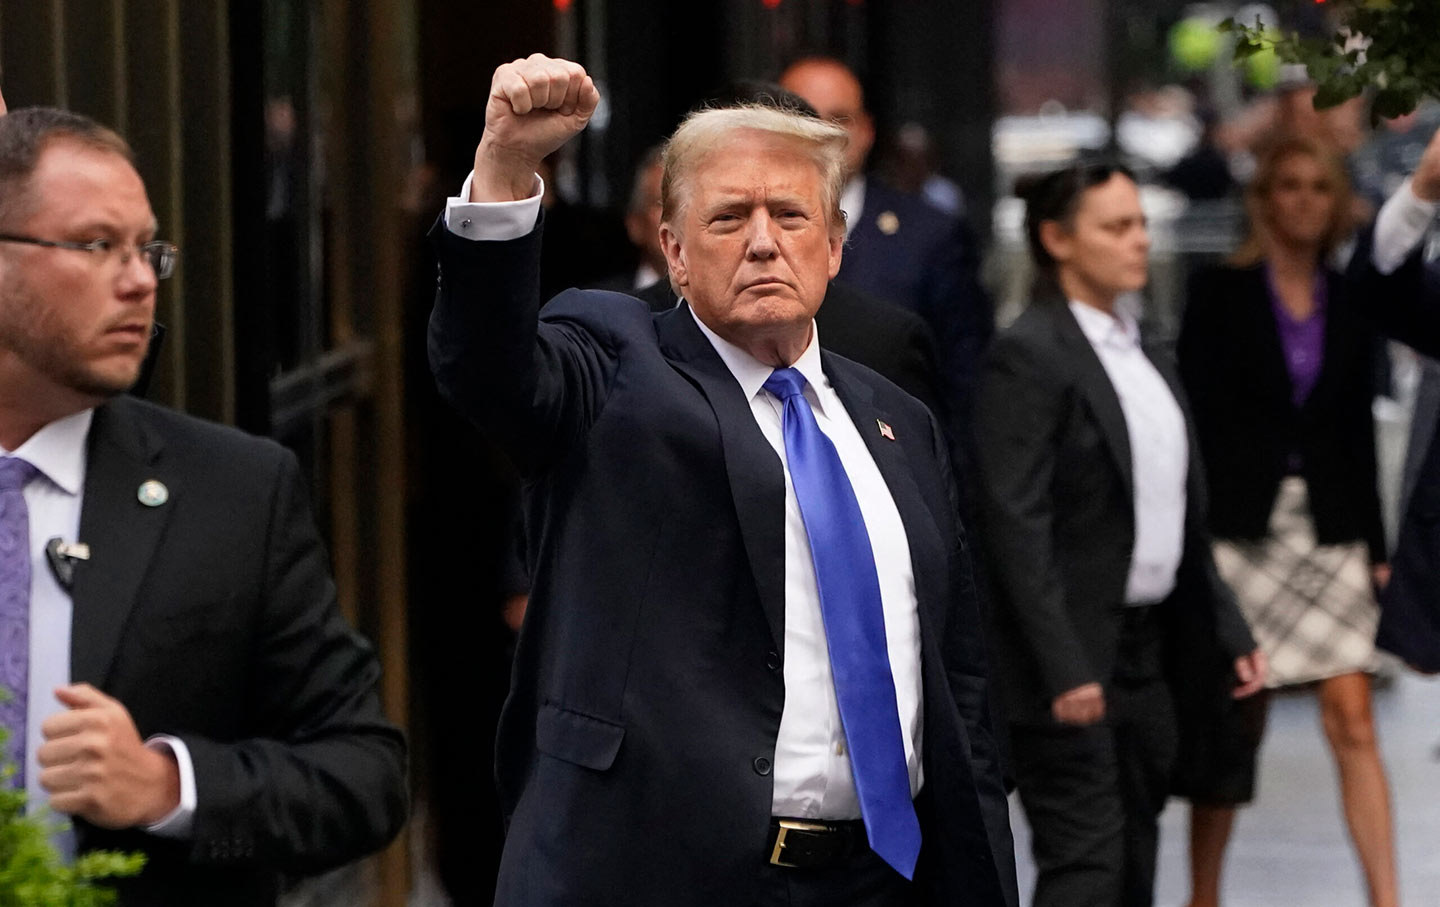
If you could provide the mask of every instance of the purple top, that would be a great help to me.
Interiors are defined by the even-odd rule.
[[[1303,405],[1316,385],[1323,364],[1327,301],[1327,280],[1323,270],[1316,274],[1314,308],[1309,317],[1297,321],[1284,305],[1275,289],[1272,275],[1267,264],[1265,270],[1266,284],[1269,292],[1282,350],[1292,386],[1292,401],[1297,409]]]
[[[1267,264],[1265,268],[1265,278],[1284,358],[1292,389],[1292,403],[1298,409],[1304,404],[1317,383],[1324,359],[1324,339],[1328,296],[1326,274],[1322,269],[1316,275],[1314,307],[1310,315],[1302,320],[1297,320],[1284,305],[1275,289],[1272,272]],[[1299,474],[1303,467],[1303,458],[1299,450],[1292,450],[1288,458],[1287,466],[1290,474]]]

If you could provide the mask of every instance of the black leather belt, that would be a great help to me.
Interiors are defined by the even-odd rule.
[[[868,849],[868,841],[862,820],[834,821],[772,818],[768,846],[770,865],[806,869],[823,869],[844,866]]]

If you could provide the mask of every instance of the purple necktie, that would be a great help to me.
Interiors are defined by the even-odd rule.
[[[14,783],[19,790],[25,788],[25,760],[27,725],[29,651],[29,609],[31,585],[31,553],[28,512],[23,493],[24,486],[37,474],[36,468],[26,461],[13,457],[0,458],[0,681],[9,696],[0,704],[0,724],[10,732],[6,748],[17,769]]]

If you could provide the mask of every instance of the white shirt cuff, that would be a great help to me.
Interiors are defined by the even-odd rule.
[[[537,173],[535,180],[535,192],[530,198],[504,202],[469,202],[473,170],[466,178],[458,195],[447,198],[444,218],[445,226],[450,232],[470,240],[503,241],[518,239],[533,231],[538,221],[544,189],[544,182]]]
[[[1372,261],[1377,270],[1386,275],[1394,272],[1423,240],[1440,204],[1422,200],[1416,196],[1411,187],[1411,182],[1408,178],[1401,187],[1385,202],[1376,218],[1372,256]]]
[[[178,766],[180,782],[180,802],[169,814],[157,823],[145,827],[144,831],[166,838],[185,838],[190,832],[197,804],[197,794],[193,763],[185,743],[178,738],[168,735],[156,735],[146,740],[146,746],[172,754]]]

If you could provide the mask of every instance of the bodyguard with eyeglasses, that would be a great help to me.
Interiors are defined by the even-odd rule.
[[[380,709],[374,650],[343,621],[294,455],[275,444],[125,396],[141,370],[151,340],[158,282],[176,269],[177,247],[156,237],[156,220],[125,140],[85,117],[46,107],[0,115],[0,682],[11,694],[0,713],[30,810],[43,804],[74,821],[62,843],[71,847],[140,850],[149,858],[141,875],[121,885],[123,905],[254,905],[275,903],[281,876],[315,873],[378,850],[396,834],[406,815],[405,743]]]

